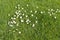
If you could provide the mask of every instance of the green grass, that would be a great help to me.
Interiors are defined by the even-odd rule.
[[[58,11],[55,15],[49,16],[50,15],[46,12],[48,12],[48,9],[52,9],[57,10],[55,9],[60,9],[60,0],[0,0],[0,40],[60,40],[60,14]],[[18,9],[15,9],[15,5],[16,7],[19,3],[21,8],[22,8],[22,7],[26,9],[22,10],[22,13],[27,14],[28,14],[31,21],[32,21],[31,24],[31,25],[27,25],[24,21],[24,23],[21,23],[19,20],[21,19],[17,19],[17,22],[19,22],[19,26],[17,27],[16,25],[12,26],[15,28],[12,28],[7,24],[10,19],[10,17],[14,15],[16,10]],[[33,24],[35,20],[35,19],[36,15],[38,18],[38,20],[37,18],[38,22],[34,28],[31,26]],[[33,12],[31,13],[34,13],[35,10],[39,11],[38,12],[37,14],[33,14],[35,15],[34,17],[29,16],[31,15],[30,11],[32,10]],[[40,14],[39,12],[41,11],[45,11],[45,13],[44,14]],[[20,30],[17,31],[16,32],[12,32],[17,29],[18,29]],[[21,32],[21,34],[18,33],[18,31],[22,31]],[[11,15],[9,18],[8,14],[12,14]],[[28,3],[29,7],[26,7],[26,6]],[[54,17],[55,16],[58,18],[54,19]],[[27,10],[27,12],[24,12],[24,10]],[[38,6],[40,8],[35,8]],[[25,20],[26,20],[25,16],[24,19]],[[12,31],[9,31],[10,30]]]

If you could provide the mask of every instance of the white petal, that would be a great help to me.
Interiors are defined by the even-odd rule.
[[[28,17],[28,15],[25,16]]]
[[[10,16],[10,14],[7,15]]]
[[[19,17],[22,19],[22,16]]]
[[[37,23],[38,23],[38,21],[34,21]]]
[[[27,3],[27,8],[29,6]]]
[[[54,18],[56,19],[56,15]]]

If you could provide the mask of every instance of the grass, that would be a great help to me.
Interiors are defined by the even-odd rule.
[[[0,40],[60,40],[60,12],[57,12],[55,15],[49,16],[48,11],[48,9],[52,9],[57,10],[55,9],[60,9],[60,0],[0,0]],[[7,24],[10,19],[10,17],[11,17],[16,13],[14,12],[18,9],[15,9],[15,5],[16,7],[19,3],[21,8],[22,8],[22,7],[26,9],[22,10],[22,13],[29,15],[29,17],[29,19],[32,21],[29,26],[28,24],[27,26],[26,22],[22,23],[21,23],[19,18],[17,19],[16,19],[18,23],[19,21],[19,25],[18,28],[15,24],[13,27],[11,27]],[[32,25],[36,19],[34,18],[36,17],[38,17],[37,21],[38,19],[38,22],[34,28],[33,29]],[[45,11],[45,13],[43,14],[40,13],[40,11]],[[35,9],[36,10],[37,12],[38,10],[37,14],[35,14],[34,13]],[[33,14],[34,14],[34,15],[34,17],[31,17],[30,15]],[[30,7],[26,7],[27,3],[29,6]],[[24,20],[28,19],[24,17],[23,17]],[[17,33],[20,31],[21,31],[21,34]],[[27,12],[24,12],[24,10],[27,10]],[[30,14],[31,9],[33,12],[31,13]],[[54,16],[58,17],[55,19]],[[8,16],[9,13],[11,16]],[[15,30],[16,32],[12,32]],[[18,30],[19,31],[16,30],[17,28]],[[39,8],[36,8],[37,7]],[[9,31],[10,30],[12,31]]]

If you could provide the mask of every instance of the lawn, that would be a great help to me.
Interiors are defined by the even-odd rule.
[[[60,0],[0,0],[0,40],[60,40]]]

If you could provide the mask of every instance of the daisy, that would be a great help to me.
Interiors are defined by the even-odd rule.
[[[23,22],[25,21],[21,19],[21,22]]]
[[[32,27],[35,27],[35,24],[32,24]]]
[[[16,21],[13,20],[13,23],[16,24]]]
[[[24,9],[23,7],[22,10]]]
[[[20,19],[22,19],[22,16],[20,16]]]
[[[17,32],[20,34],[21,34],[21,31]]]
[[[41,13],[42,14],[43,14],[42,10]]]
[[[34,16],[32,13],[31,16]]]
[[[37,13],[37,11],[34,12]]]
[[[32,9],[30,12],[32,13]]]
[[[29,6],[27,3],[27,8]]]
[[[17,5],[20,6],[20,4]]]
[[[54,11],[54,9],[51,9],[51,11]]]
[[[28,15],[25,16],[28,17]]]
[[[24,16],[24,12],[22,15]]]
[[[37,20],[37,17],[36,18]]]

